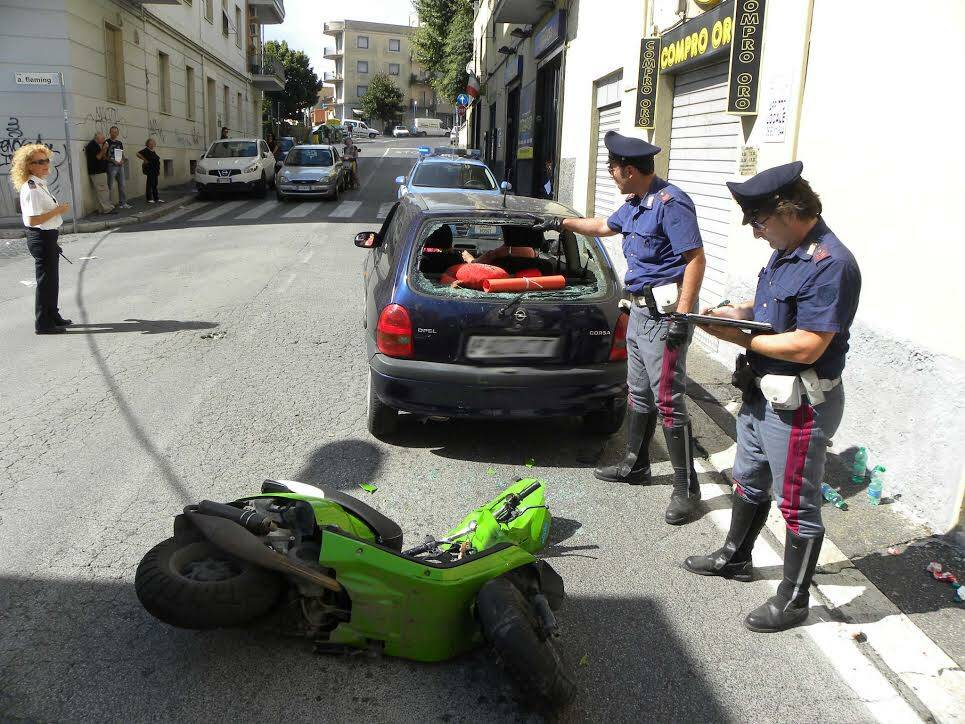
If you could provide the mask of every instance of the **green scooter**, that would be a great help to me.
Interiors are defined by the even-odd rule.
[[[557,708],[569,702],[575,691],[574,679],[553,644],[559,635],[554,612],[564,597],[563,581],[547,562],[533,557],[546,543],[551,523],[542,481],[524,478],[469,514],[442,539],[428,538],[418,546],[403,551],[401,527],[360,500],[337,490],[291,481],[265,480],[260,493],[227,504],[204,501],[187,507],[174,520],[174,536],[152,548],[141,561],[135,576],[136,593],[147,612],[176,627],[203,629],[238,626],[272,613],[315,642],[317,650],[327,653],[370,652],[426,662],[445,661],[488,642],[527,702],[538,708]]]

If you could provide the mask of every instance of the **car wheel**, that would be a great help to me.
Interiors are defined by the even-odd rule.
[[[382,403],[374,392],[372,378],[374,373],[370,370],[368,385],[367,422],[367,427],[370,433],[377,438],[384,439],[391,436],[397,431],[398,423],[398,411]]]
[[[280,192],[276,186],[276,198],[278,202],[285,202],[287,197]]]
[[[329,198],[334,202],[338,201],[340,197],[340,189],[338,184],[336,184]]]
[[[374,139],[376,138],[376,134],[374,133],[370,133],[369,136],[370,139]]]
[[[612,400],[602,409],[583,415],[582,420],[585,428],[590,432],[612,435],[618,432],[623,424],[626,412],[626,399],[620,398]]]

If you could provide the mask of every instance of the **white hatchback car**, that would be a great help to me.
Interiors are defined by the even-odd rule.
[[[264,140],[253,138],[233,138],[214,141],[196,164],[194,179],[199,196],[203,197],[214,191],[253,192],[264,197],[269,186],[275,183],[275,160]]]
[[[397,125],[393,128],[392,133],[393,137],[397,138],[404,137],[408,137],[411,135],[409,129],[402,125]]]

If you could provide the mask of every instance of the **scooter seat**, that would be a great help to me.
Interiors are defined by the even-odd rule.
[[[403,531],[398,524],[357,498],[326,486],[315,486],[294,481],[269,480],[264,481],[261,489],[262,493],[282,492],[300,494],[329,500],[338,504],[363,521],[375,534],[379,544],[396,551],[401,551],[403,543]]]

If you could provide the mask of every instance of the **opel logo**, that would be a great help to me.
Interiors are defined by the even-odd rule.
[[[525,321],[528,316],[525,310],[520,308],[515,311],[514,316],[516,321],[521,323]]]

